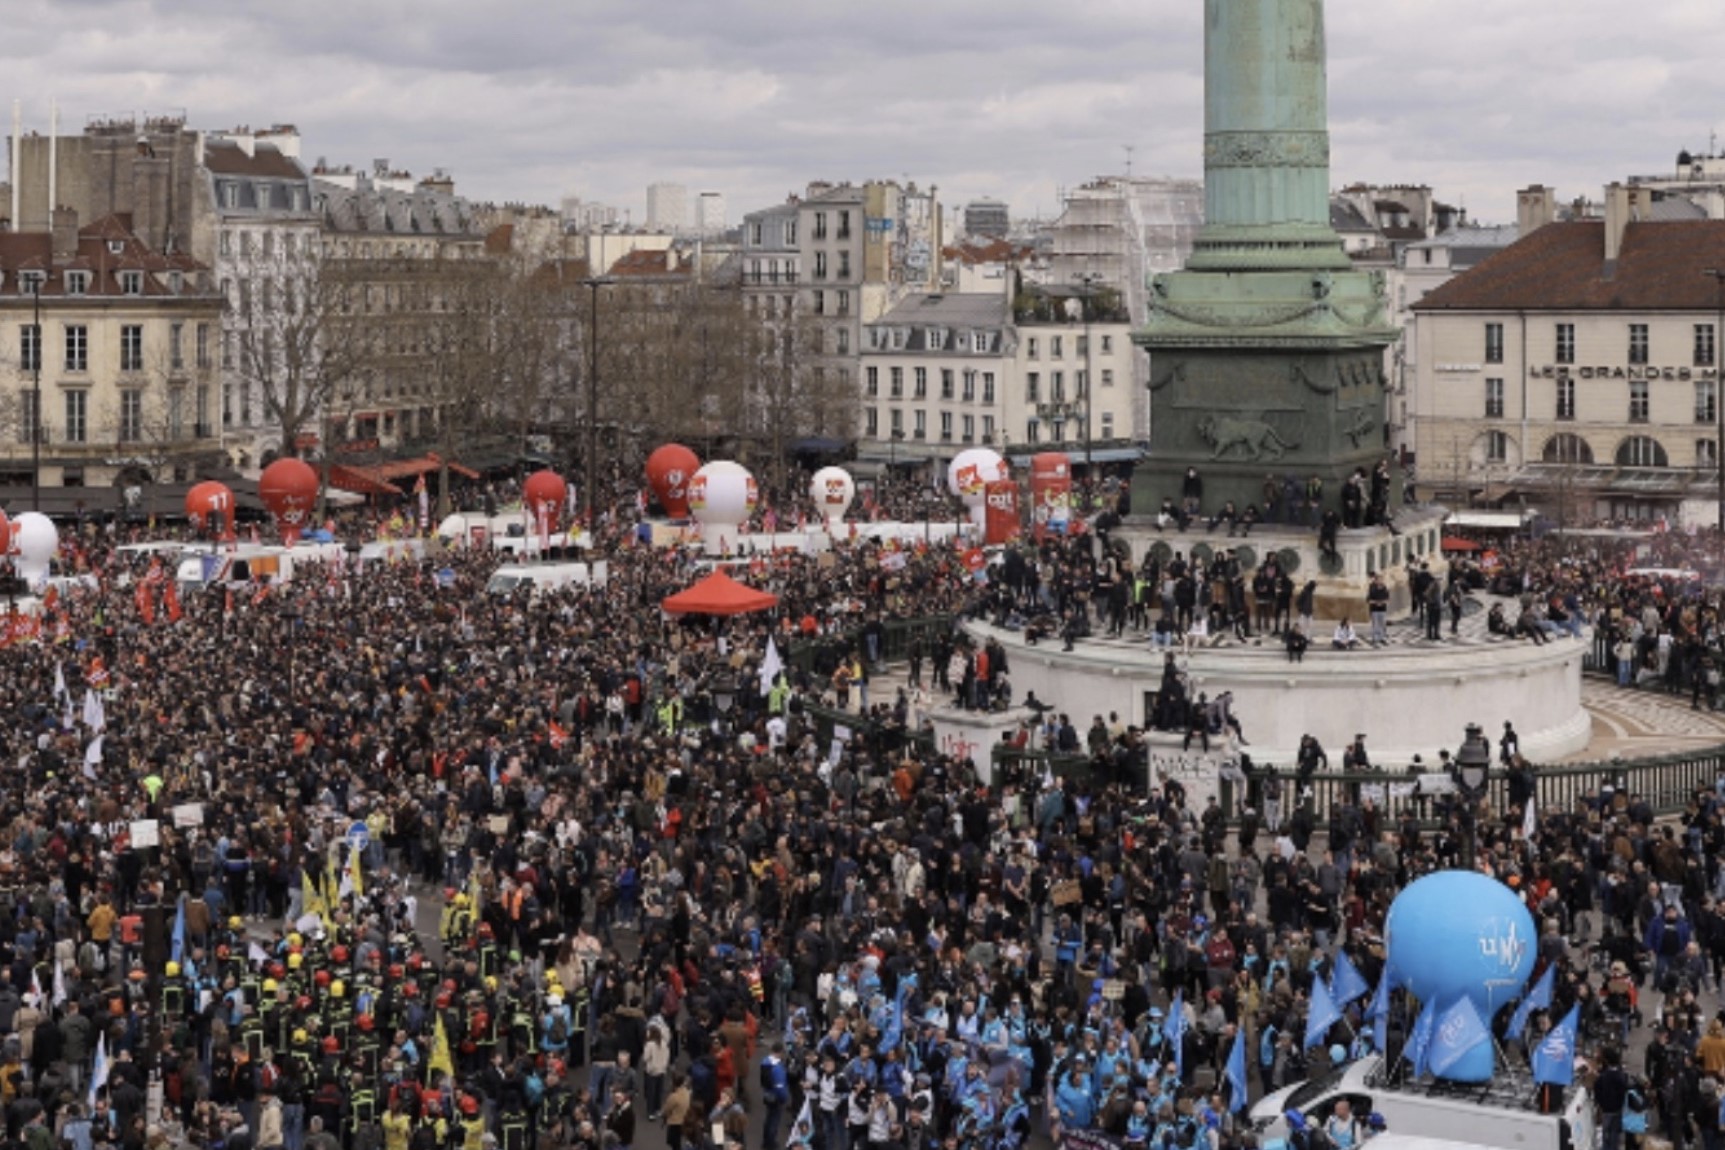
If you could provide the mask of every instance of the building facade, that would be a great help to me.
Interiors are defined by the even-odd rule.
[[[690,220],[688,188],[680,184],[662,182],[649,185],[647,192],[647,213],[646,226],[649,231],[679,233],[688,227]]]
[[[52,231],[0,235],[0,483],[29,485],[33,474],[32,426],[37,426],[44,485],[126,486],[192,479],[202,469],[222,463],[216,427],[216,350],[224,306],[207,270],[184,252],[165,254],[142,243],[124,215],[108,215],[80,228],[75,211],[61,208]]]
[[[1560,222],[1524,213],[1522,239],[1428,294],[1412,308],[1418,318],[1414,425],[1421,492],[1453,501],[1521,502],[1571,525],[1603,520],[1715,521],[1721,413],[1718,341],[1725,315],[1725,222],[1706,220],[1658,222],[1642,218],[1636,188],[1607,188],[1605,219]]]
[[[1040,450],[1066,450],[1079,465],[1088,457],[1099,463],[1120,459],[1132,411],[1130,326],[1122,319],[1084,324],[1080,309],[1060,310],[1060,320],[1017,322],[1005,292],[912,296],[866,327],[860,365],[862,408],[858,455],[902,466],[947,460],[969,446],[984,446],[1021,457]]]
[[[449,313],[464,284],[487,257],[486,237],[478,228],[471,205],[454,194],[453,181],[441,176],[418,182],[399,172],[335,174],[320,170],[314,174],[315,203],[322,228],[321,274],[341,286],[341,300],[325,295],[325,306],[331,307],[331,337],[344,343],[363,338],[363,351],[345,356],[355,365],[329,390],[328,422],[337,452],[344,443],[374,444],[386,448],[428,440],[434,435],[439,410],[448,404],[438,376],[449,360],[438,351],[454,322]]]
[[[207,134],[200,140],[202,187],[213,227],[211,262],[218,287],[227,302],[221,337],[220,421],[222,443],[233,465],[245,471],[257,467],[266,455],[283,451],[279,424],[270,418],[268,405],[243,366],[238,346],[249,323],[280,324],[280,316],[258,314],[264,310],[277,311],[287,303],[285,294],[269,289],[284,278],[284,268],[317,249],[321,232],[310,175],[299,160],[299,135],[293,128],[277,128],[257,135],[244,130]]]

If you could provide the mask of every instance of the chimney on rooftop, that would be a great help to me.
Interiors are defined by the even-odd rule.
[[[1556,216],[1555,195],[1554,189],[1536,183],[1517,192],[1517,204],[1519,237],[1524,238],[1540,228],[1553,222]]]
[[[78,214],[74,208],[61,206],[53,208],[51,231],[51,251],[53,260],[57,263],[72,259],[77,255],[78,233]]]
[[[1643,221],[1651,204],[1650,189],[1613,182],[1605,188],[1605,260],[1609,262],[1618,259],[1627,225]]]

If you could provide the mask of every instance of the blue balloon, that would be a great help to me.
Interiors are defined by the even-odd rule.
[[[1392,903],[1385,927],[1388,968],[1393,981],[1422,1002],[1433,1002],[1440,1013],[1462,998],[1470,999],[1488,1024],[1496,1009],[1520,995],[1535,965],[1537,936],[1532,916],[1512,891],[1492,878],[1474,871],[1450,870],[1427,875],[1410,885]],[[1486,1042],[1446,1071],[1445,1078],[1466,1082],[1489,1082],[1495,1069],[1492,1046]]]

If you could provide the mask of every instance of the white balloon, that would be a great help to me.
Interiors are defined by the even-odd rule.
[[[58,551],[58,530],[48,517],[37,512],[25,512],[12,521],[12,535],[11,548],[18,575],[33,587],[38,586],[48,575],[50,562]]]
[[[966,506],[974,509],[983,505],[986,483],[1005,480],[1011,477],[1007,463],[997,452],[986,448],[971,448],[959,453],[949,465],[948,480],[950,489],[958,495]]]
[[[842,521],[854,499],[856,490],[855,483],[850,474],[841,467],[829,466],[817,471],[811,479],[810,494],[819,515],[832,522]]]
[[[437,531],[438,536],[446,540],[466,540],[468,528],[468,522],[465,515],[458,513],[452,513],[439,524]]]
[[[758,503],[758,489],[755,479],[747,469],[732,461],[713,461],[702,466],[690,480],[687,491],[690,511],[693,518],[703,525],[736,527],[746,522],[753,513]]]

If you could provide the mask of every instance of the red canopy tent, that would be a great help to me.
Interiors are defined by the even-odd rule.
[[[777,605],[779,597],[757,590],[735,581],[721,567],[690,587],[662,600],[662,609],[671,614],[702,614],[730,616],[766,610]]]

